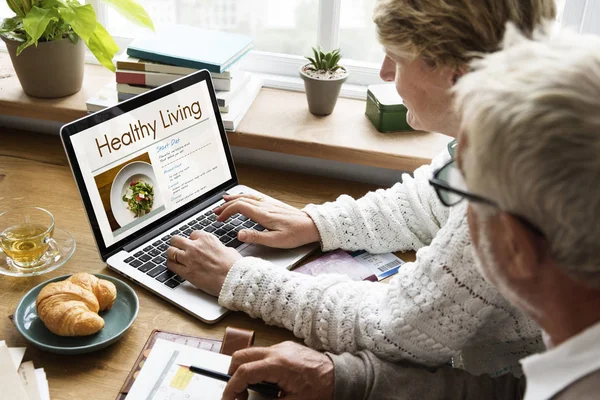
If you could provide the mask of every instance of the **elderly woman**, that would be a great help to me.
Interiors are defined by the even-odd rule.
[[[474,373],[503,373],[517,366],[517,359],[537,348],[539,332],[537,325],[506,301],[476,270],[466,216],[466,204],[448,209],[442,205],[428,181],[433,171],[449,160],[451,151],[444,151],[430,165],[421,167],[390,189],[373,192],[358,200],[343,195],[332,203],[308,206],[302,211],[284,205],[246,196],[225,198],[227,203],[215,210],[221,221],[239,212],[268,228],[266,232],[240,231],[239,240],[277,247],[292,247],[319,241],[324,252],[337,248],[378,252],[418,250],[416,262],[405,264],[388,284],[355,282],[338,275],[311,277],[275,268],[264,260],[241,256],[205,232],[193,232],[190,238],[174,237],[168,250],[168,267],[201,289],[218,297],[221,305],[291,330],[311,347],[337,353],[369,350],[381,358],[393,361],[404,359],[427,365],[439,365],[461,355],[465,368]],[[542,19],[555,17],[554,0],[382,0],[377,3],[374,16],[380,42],[385,46],[386,57],[381,68],[381,78],[394,83],[408,109],[408,122],[416,129],[441,132],[453,137],[458,135],[459,117],[452,108],[452,86],[468,69],[467,65],[475,54],[493,52],[498,48],[507,21],[511,21],[528,35]]]

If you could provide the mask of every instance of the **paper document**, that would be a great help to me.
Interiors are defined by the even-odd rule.
[[[34,366],[32,361],[27,361],[29,362],[22,363],[18,371],[21,381],[26,392],[30,400],[34,400],[41,399],[40,392],[38,386],[38,382]]]
[[[14,400],[30,400],[22,384],[16,369],[15,370],[8,348],[4,345],[0,347],[0,387],[2,391],[2,398]]]
[[[211,369],[218,372],[227,373],[231,361],[231,357],[218,353],[203,350],[180,344],[158,339],[152,349],[139,374],[129,392],[126,400],[220,400],[226,383],[194,373],[178,365],[193,365]],[[264,398],[252,392],[249,400],[258,400]]]
[[[20,347],[16,348],[8,348],[9,353],[12,359],[15,369],[16,370],[18,369],[24,356],[26,349],[25,347]],[[5,340],[1,340],[3,341],[0,341],[0,346],[6,346]]]

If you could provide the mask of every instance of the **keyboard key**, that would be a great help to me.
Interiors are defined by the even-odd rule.
[[[255,230],[260,231],[264,231],[265,229],[262,225],[258,224],[252,228]]]
[[[234,214],[232,217],[233,219],[238,218],[242,216],[242,214],[238,213]]]
[[[217,216],[214,213],[209,216],[208,215],[208,219],[212,222],[216,221]]]
[[[203,226],[201,224],[198,223],[194,224],[194,225],[190,227],[190,229],[195,230],[202,230]]]
[[[160,244],[162,245],[158,246],[158,250],[162,251],[162,252],[166,251],[169,246],[166,244]]]
[[[151,259],[150,255],[144,254],[143,255],[139,257],[139,261],[140,260],[144,262],[150,261]]]
[[[155,264],[160,265],[164,263],[166,259],[162,256],[158,256],[151,260],[155,263]]]
[[[174,275],[173,279],[177,280],[177,281],[182,283],[185,282],[185,279],[178,275]]]
[[[235,228],[232,232],[236,233],[236,234],[240,232],[241,230],[246,229],[244,226],[239,226]]]
[[[134,254],[135,257],[139,257],[144,254],[143,251],[140,251]]]
[[[169,235],[165,235],[167,236],[164,236],[160,239],[164,242],[166,242],[170,241],[171,236]]]
[[[211,226],[208,226],[204,228],[204,231],[211,233],[215,231],[217,229]]]
[[[237,239],[237,232],[233,231],[229,231],[231,232],[227,232],[227,236],[235,239],[236,237]]]
[[[242,224],[243,222],[243,221],[239,219],[235,219],[229,222],[234,226],[238,226]]]
[[[224,223],[216,221],[217,222],[213,222],[211,225],[216,228],[220,228],[220,227],[224,226]]]
[[[254,222],[249,220],[249,221],[244,222],[243,225],[244,227],[248,228],[252,228],[255,224]]]
[[[215,215],[214,214],[212,210],[207,211],[204,215],[204,217],[210,217],[211,215]]]
[[[150,277],[155,277],[162,273],[166,270],[166,267],[160,266],[157,267],[148,272],[147,271],[147,275],[152,276]]]
[[[247,221],[249,218],[243,215],[241,215],[236,218],[242,221]]]
[[[171,271],[166,271],[164,272],[155,278],[160,282],[164,282],[166,281],[174,275],[175,274]]]
[[[171,288],[175,288],[181,284],[181,283],[173,279],[170,279],[164,283],[165,285]]]
[[[129,261],[129,265],[133,266],[133,267],[137,268],[142,265],[142,262],[138,260],[134,260],[130,262]]]
[[[211,221],[207,219],[204,219],[198,223],[202,226],[206,226],[210,225]]]
[[[136,259],[132,256],[127,258],[124,261],[124,262],[129,263],[134,260]]]
[[[225,225],[222,229],[224,229],[224,230],[229,232],[230,231],[234,230],[235,228],[236,227],[230,224]]]
[[[225,245],[228,247],[231,247],[236,248],[242,245],[244,243],[236,239],[235,239]]]
[[[142,272],[147,272],[153,269],[153,268],[157,266],[155,264],[151,262],[148,262],[144,264],[138,269]]]
[[[147,252],[151,250],[152,248],[152,246],[148,246],[142,249],[144,252]]]
[[[223,236],[219,238],[220,241],[225,244],[232,240],[233,239],[227,236]]]
[[[155,257],[161,254],[161,251],[157,249],[153,249],[148,252],[148,253],[150,256]]]
[[[223,229],[218,229],[214,232],[215,234],[216,235],[220,237],[226,234],[228,232]]]
[[[161,244],[163,243],[159,240],[157,242],[156,240],[153,244],[152,242],[153,247],[154,245],[155,247],[160,245]]]

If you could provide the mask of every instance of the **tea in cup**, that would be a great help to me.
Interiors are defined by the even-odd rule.
[[[8,263],[19,268],[34,268],[44,262],[45,256],[52,255],[58,253],[58,247],[56,241],[52,238],[54,231],[54,219],[52,214],[48,211],[44,209],[36,207],[24,207],[6,211],[0,214],[0,251],[5,253]]]

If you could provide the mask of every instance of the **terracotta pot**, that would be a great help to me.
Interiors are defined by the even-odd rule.
[[[17,57],[16,52],[21,42],[16,41],[2,37],[7,46],[15,71],[25,93],[33,97],[46,98],[57,98],[70,95],[80,90],[82,86],[84,69],[85,53],[85,43],[80,39],[74,45],[69,39],[47,42],[39,42],[37,47],[31,46],[26,49]]]
[[[335,107],[342,85],[346,80],[348,76],[348,72],[342,78],[327,80],[314,78],[307,75],[304,71],[306,65],[300,68],[300,76],[304,81],[304,82],[309,110],[312,114],[319,115],[328,115],[332,113]]]

